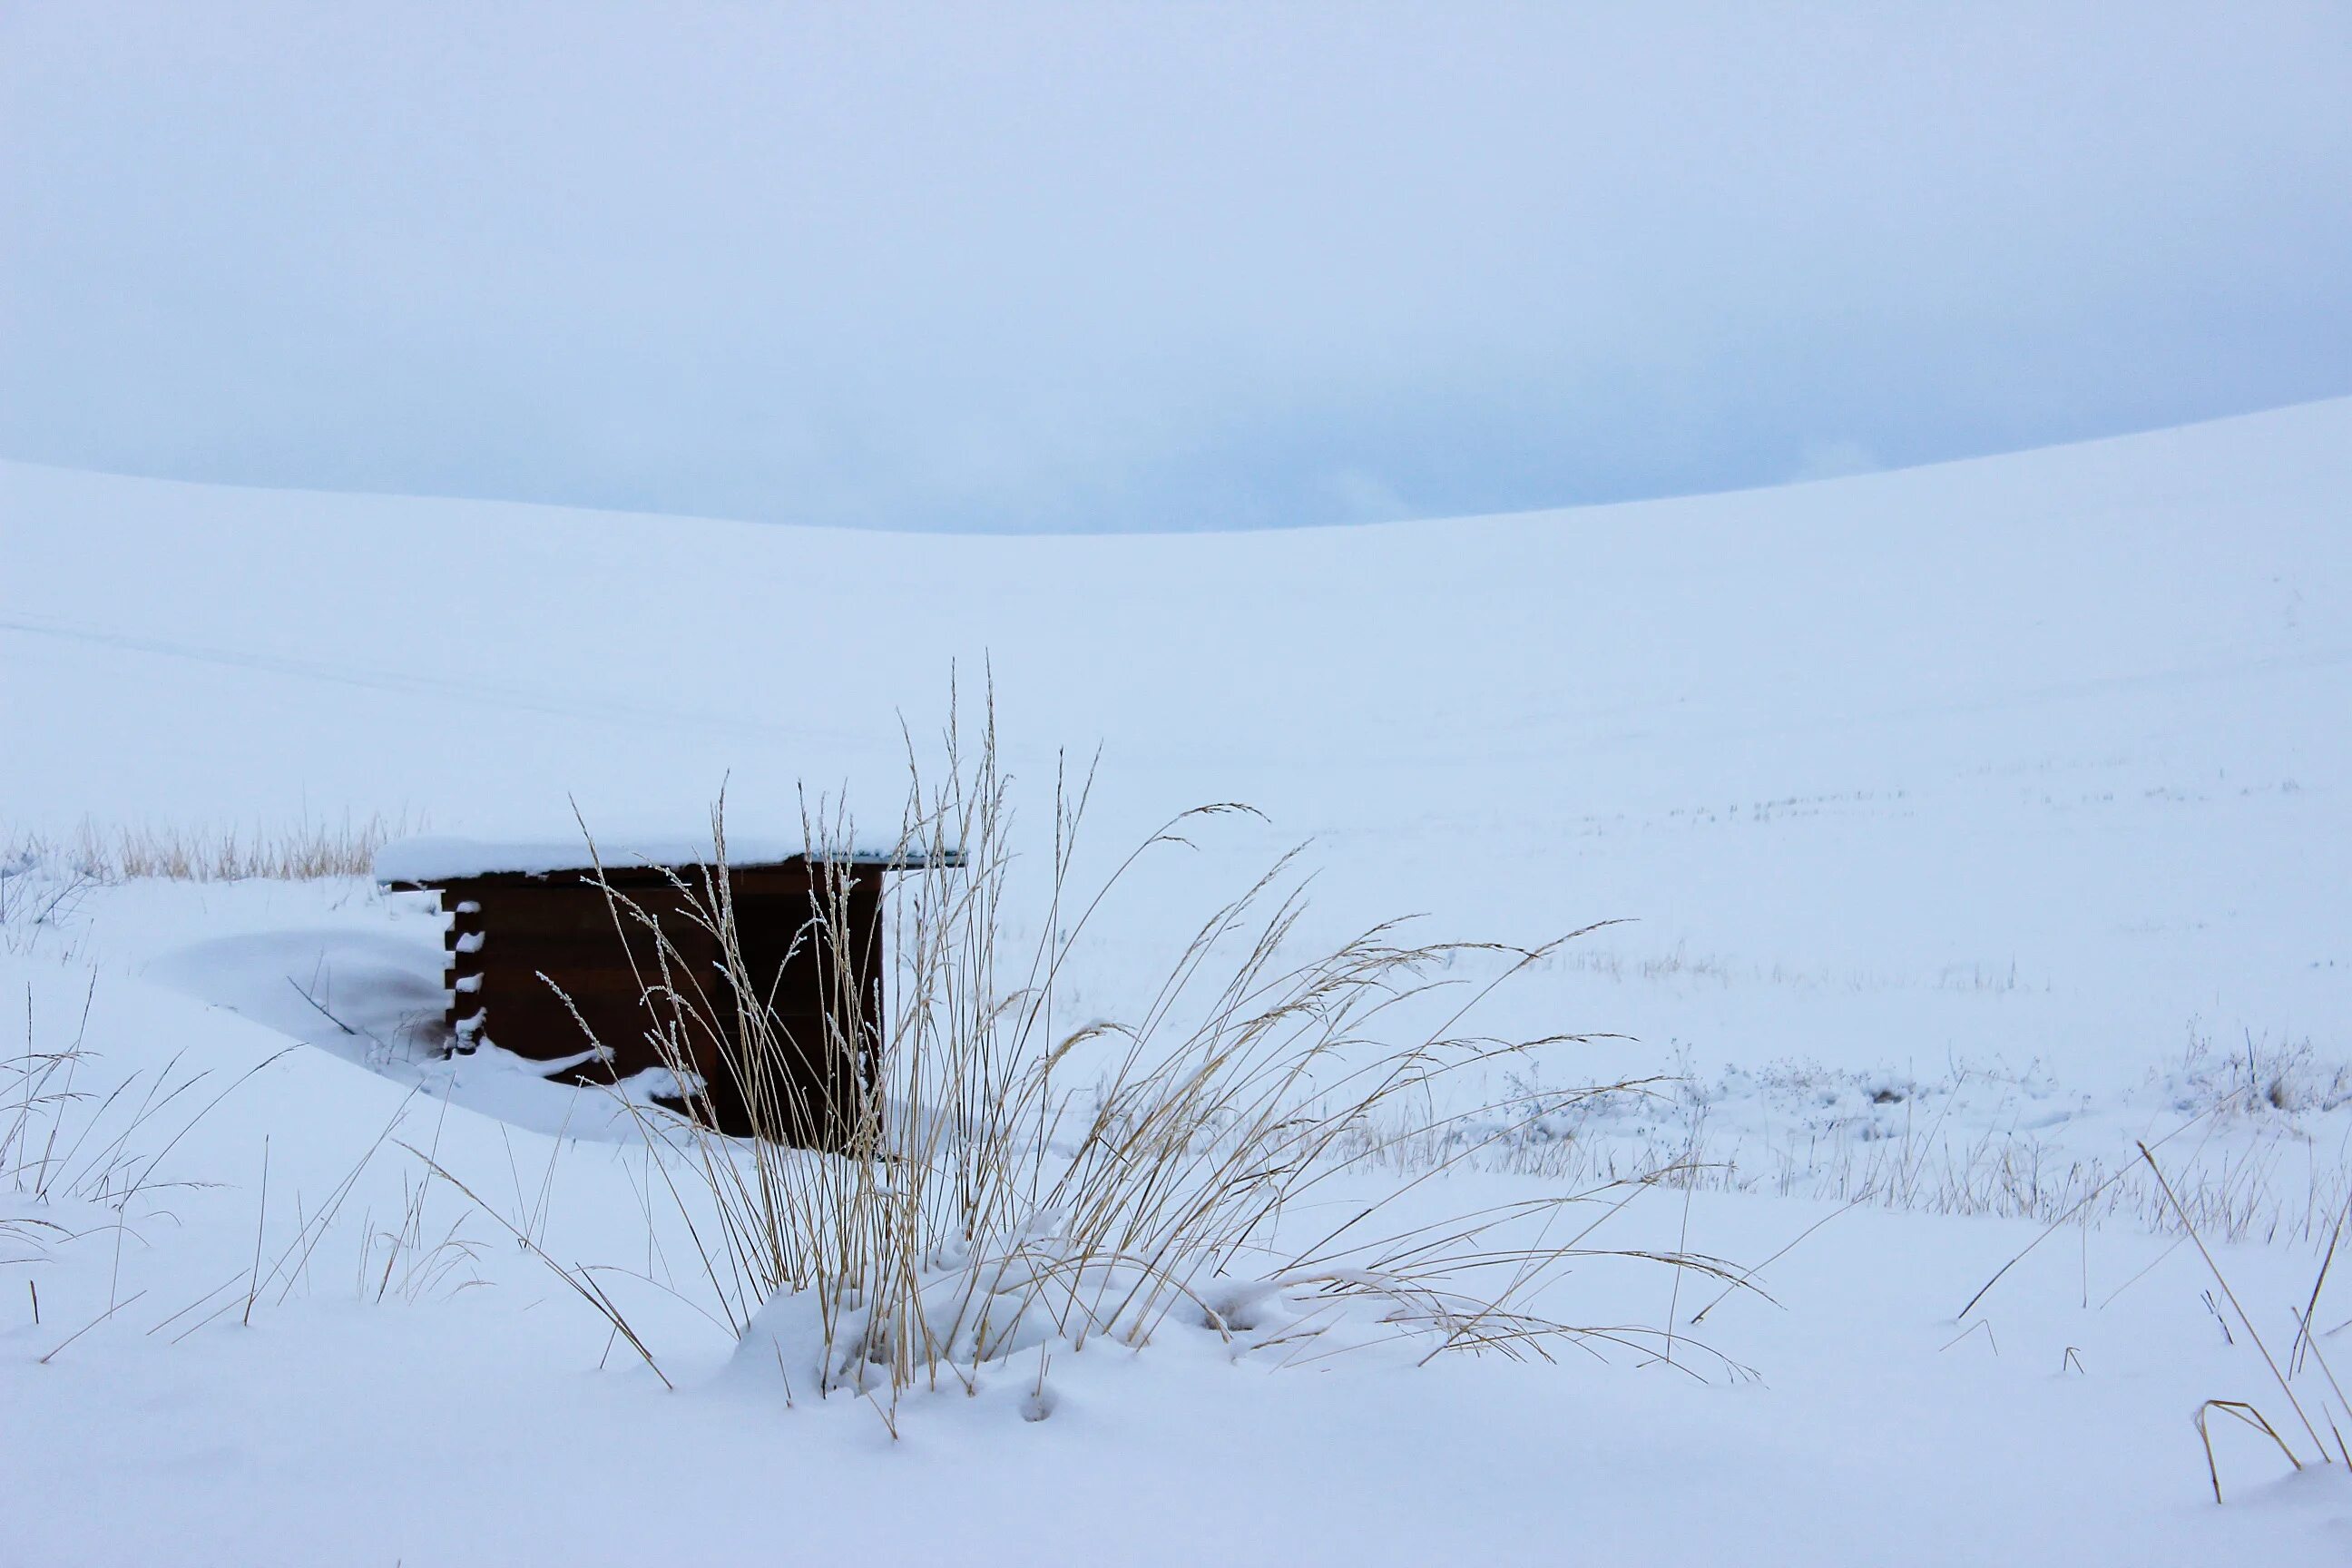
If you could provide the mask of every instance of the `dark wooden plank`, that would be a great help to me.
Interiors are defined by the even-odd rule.
[[[450,902],[480,896],[483,891],[579,885],[600,873],[583,858],[581,865],[541,872],[493,872],[421,884],[402,883],[401,887],[437,888]],[[667,886],[669,870],[697,887],[714,868],[689,860],[667,868],[643,866],[633,862],[607,862],[600,875],[615,887],[633,891]],[[742,882],[761,881],[777,885],[805,885],[814,868],[803,857],[785,860],[732,864],[725,868],[730,878]],[[867,862],[855,862],[856,869],[881,871],[885,868]]]
[[[471,952],[450,952],[447,962],[462,966],[603,968],[627,969],[632,959],[650,971],[658,958],[656,945],[649,935],[625,942],[611,931],[555,931],[505,929],[486,934],[482,946]],[[709,937],[695,932],[688,941],[683,932],[671,939],[677,961],[701,966],[717,957],[719,949]]]
[[[444,908],[454,910],[458,903],[475,903],[486,910],[580,900],[602,909],[609,900],[604,890],[574,873],[562,873],[543,879],[523,878],[453,886],[443,890]],[[727,895],[736,901],[783,900],[804,904],[835,896],[835,885],[828,877],[800,870],[733,872],[727,882]],[[616,894],[649,907],[711,900],[718,889],[698,874],[685,874],[685,890],[663,879],[611,879]],[[846,869],[840,887],[862,893],[879,891],[884,874],[877,868]]]
[[[635,1004],[648,990],[625,974],[615,975],[601,971],[544,972],[518,970],[487,972],[480,987],[471,994],[493,1002],[521,997],[557,996],[556,987],[577,1002]],[[694,990],[682,983],[678,987],[690,1006],[704,1005],[731,1014],[736,1006],[731,994],[721,982],[703,993],[704,1001],[698,1004]]]
[[[478,980],[478,984],[460,994],[504,995],[549,992],[551,981],[574,995],[635,996],[664,984],[662,972],[650,965],[638,973],[623,965],[532,961],[525,954],[493,955],[487,953],[457,956],[484,963],[444,971],[447,981]],[[824,1012],[841,992],[836,976],[828,969],[796,964],[783,973],[753,971],[753,999],[778,1011],[814,1014]],[[735,988],[730,976],[713,964],[671,967],[667,983],[687,994],[706,996],[713,1005],[734,1005]],[[869,999],[880,991],[880,976],[870,973],[857,977],[854,991]]]
[[[496,954],[459,955],[483,961],[478,966],[450,971],[453,978],[480,978],[474,994],[495,995],[548,991],[550,980],[575,996],[587,995],[635,997],[663,984],[662,971],[649,963],[642,972],[633,972],[625,964],[539,961],[543,956],[512,952]],[[796,964],[783,972],[753,970],[753,1001],[795,1014],[823,1012],[839,993],[837,979],[828,969]],[[735,987],[730,976],[712,963],[671,967],[667,983],[690,996],[699,995],[715,1006],[735,1006]],[[868,973],[854,989],[869,999],[879,992],[879,976]]]
[[[521,889],[495,893],[483,900],[478,928],[489,935],[515,930],[606,931],[643,930],[639,910],[654,918],[667,930],[698,930],[688,905],[674,897],[643,902],[635,911],[625,905],[616,910],[600,894],[589,889],[557,890]]]
[[[554,996],[499,999],[485,1007],[484,1034],[503,1048],[535,1059],[551,1059],[576,1055],[590,1047],[590,1030],[597,1041],[642,1067],[656,1064],[652,1048],[644,1039],[648,1030],[657,1028],[661,1021],[641,1006],[590,1001],[580,1004],[578,1020]]]

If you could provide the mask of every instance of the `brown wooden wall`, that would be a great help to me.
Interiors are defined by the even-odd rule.
[[[461,1050],[486,1041],[530,1059],[566,1063],[600,1045],[611,1052],[610,1064],[572,1063],[559,1076],[608,1081],[667,1064],[649,1031],[662,1030],[673,1015],[646,991],[663,984],[655,941],[625,914],[618,924],[606,895],[574,870],[539,876],[508,873],[446,880],[434,886],[452,921],[447,934],[450,1023]],[[811,928],[813,885],[826,873],[798,862],[736,868],[729,874],[739,942],[758,991],[753,1000],[790,1041],[778,1072],[801,1084],[811,1107],[840,1105],[848,1092],[838,1051],[823,1048],[834,963]],[[718,942],[688,915],[685,899],[655,872],[608,871],[609,879],[658,920],[676,952],[669,982],[691,997],[698,985],[709,1016],[730,1019],[737,1043],[751,1038],[740,1016],[743,1001],[725,978]],[[848,867],[847,923],[866,1036],[860,1071],[870,1073],[873,1044],[883,1023],[884,969],[878,866]],[[710,1114],[731,1131],[748,1131],[740,1092],[722,1054],[698,1030],[688,1030],[688,1045],[710,1089]]]

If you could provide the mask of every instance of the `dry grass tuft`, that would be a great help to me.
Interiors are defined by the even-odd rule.
[[[392,817],[378,814],[331,822],[305,819],[272,827],[118,826],[105,828],[86,818],[69,837],[57,841],[37,833],[21,836],[10,847],[6,861],[17,867],[50,866],[89,881],[110,883],[142,879],[205,882],[261,879],[300,880],[369,875],[375,852],[386,843],[417,830],[404,813]]]
[[[2352,1406],[2327,1364],[2310,1320],[2309,1310],[2290,1313],[2298,1331],[2286,1366],[2280,1365],[2147,1143],[2138,1144],[2140,1156],[2179,1216],[2180,1222],[2310,1443],[2321,1466],[2352,1465],[2352,1450],[2336,1418],[2339,1412],[2352,1424]],[[2195,1423],[2204,1450],[2216,1504],[2224,1500],[2207,1415],[2218,1409],[2269,1436],[2295,1469],[2305,1466],[2295,1448],[2254,1405],[2238,1399],[2208,1399],[2196,1411]],[[2335,1234],[2323,1258],[2309,1297],[2314,1307],[2321,1297],[2347,1215],[2339,1213]],[[2315,1392],[2309,1407],[2295,1384],[2306,1356],[2322,1374],[2326,1388]],[[2310,1411],[2316,1407],[2336,1446],[2333,1455]]]
[[[1015,858],[992,711],[973,757],[950,722],[943,785],[927,794],[918,774],[890,884],[892,1017],[869,1017],[846,940],[849,883],[847,819],[803,808],[806,853],[823,873],[801,936],[824,964],[830,1012],[818,1039],[797,1037],[761,994],[736,939],[727,872],[724,801],[713,810],[711,863],[669,873],[673,888],[726,956],[718,973],[694,973],[650,910],[604,879],[615,924],[649,932],[655,961],[640,980],[660,1022],[648,1035],[689,1100],[710,1095],[695,1064],[718,1060],[757,1135],[740,1140],[632,1103],[651,1141],[667,1152],[654,1179],[691,1236],[709,1297],[751,1365],[772,1364],[787,1389],[873,1396],[895,1432],[898,1399],[914,1388],[975,1387],[977,1368],[1024,1351],[1039,1355],[1037,1409],[1051,1409],[1042,1371],[1052,1347],[1077,1352],[1097,1339],[1140,1348],[1172,1321],[1283,1365],[1377,1342],[1547,1359],[1559,1344],[1651,1346],[1666,1330],[1579,1328],[1538,1312],[1528,1303],[1574,1261],[1605,1254],[1732,1279],[1716,1261],[1677,1251],[1630,1253],[1592,1247],[1591,1230],[1643,1188],[1631,1180],[1470,1214],[1406,1217],[1406,1198],[1493,1141],[1472,1139],[1451,1159],[1362,1196],[1365,1129],[1431,1130],[1441,1080],[1551,1041],[1485,1038],[1466,1022],[1486,994],[1554,950],[1412,942],[1388,923],[1305,959],[1293,956],[1305,900],[1290,857],[1204,922],[1134,1016],[1072,1024],[1055,1016],[1055,985],[1069,952],[1134,866],[1235,805],[1187,812],[1136,849],[1098,891],[1079,899],[1068,879],[1091,777],[1057,783],[1043,939],[1016,954],[1002,935]],[[1497,975],[1474,986],[1444,976],[1449,959],[1470,952],[1502,961]]]
[[[1900,1101],[1900,1116],[1885,1119],[1855,1100],[1886,1074],[1811,1068],[1771,1086],[1779,1102],[1756,1090],[1765,1074],[1730,1074],[1710,1086],[1683,1068],[1638,1084],[1641,1095],[1552,1089],[1533,1077],[1508,1076],[1507,1094],[1475,1125],[1364,1129],[1362,1158],[1408,1173],[1455,1156],[1466,1140],[1485,1138],[1503,1121],[1517,1131],[1488,1141],[1474,1162],[1480,1169],[1588,1185],[1679,1164],[1699,1189],[1874,1205],[1901,1212],[2027,1219],[2046,1225],[2115,1226],[2182,1235],[2182,1215],[2218,1241],[2326,1243],[2336,1216],[2352,1196],[2352,1165],[2313,1155],[2324,1138],[2315,1118],[2336,1110],[2334,1086],[2352,1072],[2298,1045],[2174,1097],[2180,1119],[2158,1144],[2179,1142],[2166,1193],[2125,1136],[2113,1152],[2064,1144],[2016,1126],[2016,1114],[1962,1106],[1969,1071],[1928,1085],[1902,1080],[1886,1099]],[[1818,1120],[1810,1109],[1773,1118],[1801,1091],[1843,1094],[1845,1107]]]
[[[223,1085],[210,1069],[186,1069],[177,1055],[158,1069],[109,1075],[85,1040],[97,981],[92,975],[69,1044],[44,1049],[32,989],[26,992],[24,1050],[0,1060],[0,1194],[16,1201],[0,1222],[0,1262],[30,1263],[85,1234],[58,1216],[82,1205],[110,1215],[95,1227],[118,1237],[162,1194],[205,1184],[166,1178],[163,1169],[182,1142],[225,1098],[289,1049],[278,1051]]]

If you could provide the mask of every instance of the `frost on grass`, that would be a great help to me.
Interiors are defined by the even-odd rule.
[[[1440,1127],[1360,1129],[1350,1141],[1364,1162],[1409,1173],[1454,1164],[1595,1186],[1618,1179],[1664,1179],[1702,1188],[1947,1214],[2123,1224],[2166,1233],[2181,1229],[2180,1210],[2220,1238],[2323,1240],[2352,1189],[2352,1175],[2325,1153],[2352,1137],[2352,1066],[2320,1054],[2310,1041],[2279,1042],[2252,1036],[2228,1050],[2193,1026],[2185,1050],[2105,1094],[2063,1086],[2039,1064],[1953,1063],[1931,1075],[1790,1058],[1701,1075],[1689,1064],[1606,1092],[1547,1083],[1537,1064],[1510,1067],[1485,1110]],[[2152,1179],[2135,1150],[2140,1137],[2174,1142],[2178,1208]]]

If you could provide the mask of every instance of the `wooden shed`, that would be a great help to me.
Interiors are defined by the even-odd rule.
[[[756,1027],[741,1016],[747,1002],[726,979],[719,944],[660,867],[672,867],[699,889],[709,841],[634,847],[622,864],[606,855],[601,879],[658,921],[677,969],[700,983],[708,1016],[727,1025],[732,1054],[698,1028],[683,1031],[683,1046],[703,1089],[689,1108],[731,1133],[762,1131],[816,1145],[837,1142],[840,1108],[854,1103],[855,1078],[869,1078],[886,1014],[882,882],[891,869],[920,868],[902,854],[856,850],[813,863],[804,854],[731,850],[726,876],[739,942],[761,1016]],[[549,1066],[549,1077],[572,1082],[612,1082],[670,1065],[656,1037],[676,1015],[646,992],[660,972],[655,938],[637,922],[616,913],[582,844],[503,844],[441,838],[401,840],[378,853],[375,876],[390,889],[436,893],[445,916],[450,1049],[464,1054],[489,1045]],[[729,1055],[750,1061],[754,1038],[768,1042],[765,1070],[799,1100],[785,1132],[755,1122]],[[842,976],[853,976],[854,1002],[842,1000]],[[686,1097],[666,1094],[662,1102],[688,1110]]]

